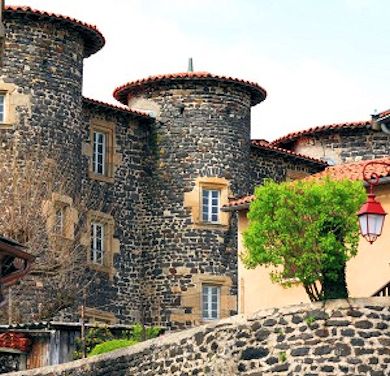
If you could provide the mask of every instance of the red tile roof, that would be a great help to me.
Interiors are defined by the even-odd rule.
[[[349,122],[334,124],[312,127],[305,130],[293,132],[286,135],[275,140],[270,144],[277,146],[293,141],[303,136],[309,135],[336,130],[359,128],[366,128],[370,126],[371,122],[369,121],[360,121],[356,122]]]
[[[390,115],[390,109],[385,111],[384,111],[376,115],[375,118],[382,118],[387,116]]]
[[[166,74],[152,76],[127,83],[115,89],[113,95],[115,99],[124,104],[127,105],[129,97],[133,95],[141,88],[146,85],[159,84],[157,83],[172,81],[190,81],[194,80],[198,81],[202,80],[206,81],[217,81],[226,82],[242,86],[251,93],[251,104],[254,105],[259,103],[266,98],[266,91],[256,83],[227,76],[216,75],[206,72],[182,72],[184,73]]]
[[[327,166],[327,163],[325,161],[301,154],[293,152],[293,151],[274,146],[268,143],[264,140],[252,140],[251,145],[257,147],[261,149],[268,150],[279,154],[283,154],[291,157],[306,160],[323,166]]]
[[[122,106],[118,106],[114,105],[104,102],[89,98],[85,97],[83,97],[83,103],[89,105],[100,107],[111,110],[118,111],[133,115],[133,116],[138,117],[145,119],[151,120],[154,118],[152,118],[147,114],[143,112],[129,109],[129,108]]]
[[[37,10],[26,6],[5,6],[5,16],[20,15],[31,19],[47,21],[59,23],[65,26],[72,28],[81,34],[84,40],[85,46],[85,58],[99,51],[105,45],[105,39],[96,26],[82,22],[70,17],[56,14],[44,11]]]
[[[390,163],[390,157],[372,160],[367,160],[327,167],[324,171],[312,175],[303,179],[306,180],[314,180],[329,177],[336,180],[348,179],[355,180],[363,180],[363,170],[366,164],[373,161]],[[229,203],[223,206],[223,210],[236,210],[248,208],[250,203],[255,199],[255,195],[248,195],[235,200],[230,201]],[[379,164],[375,165],[371,165],[366,171],[367,174],[376,173],[380,179],[381,178],[390,177],[390,168]]]
[[[249,196],[244,196],[239,198],[235,200],[233,200],[223,206],[223,209],[230,208],[238,209],[242,207],[243,208],[247,208],[251,202],[255,200],[255,196],[253,195],[247,195]]]
[[[305,178],[305,180],[322,179],[320,178],[329,177],[336,180],[348,179],[355,180],[363,180],[363,170],[366,164],[372,161],[390,163],[390,156],[385,158],[378,159],[372,160],[366,160],[357,162],[349,163],[333,166],[328,167],[323,171],[312,175]],[[390,168],[379,164],[375,164],[368,167],[365,174],[376,173],[379,178],[390,177]]]

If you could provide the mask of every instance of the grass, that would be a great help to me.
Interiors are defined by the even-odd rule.
[[[131,346],[137,343],[138,343],[138,341],[131,339],[114,339],[116,340],[112,340],[96,345],[93,349],[88,355],[89,356],[94,356],[102,354],[119,349]]]

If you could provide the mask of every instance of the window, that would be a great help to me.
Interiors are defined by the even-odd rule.
[[[5,123],[5,95],[4,93],[0,93],[0,123]]]
[[[205,320],[214,320],[219,319],[220,313],[220,287],[211,285],[202,285],[202,318]]]
[[[110,214],[98,211],[90,210],[87,215],[87,224],[81,238],[81,244],[85,246],[86,251],[85,255],[89,268],[96,270],[96,271],[108,274],[110,279],[112,279],[116,271],[114,265],[114,255],[120,252],[120,243],[118,239],[114,237],[115,222],[113,218]]]
[[[65,212],[65,208],[64,207],[60,207],[56,209],[54,222],[53,227],[53,233],[59,235],[64,235]]]
[[[89,161],[88,176],[92,179],[108,183],[114,183],[115,170],[121,165],[122,155],[117,152],[117,147],[115,134],[116,124],[113,122],[104,120],[100,118],[93,118],[90,125],[89,142],[87,143],[83,143],[83,154],[88,157]]]
[[[230,212],[224,212],[220,210],[221,207],[229,202],[229,196],[230,192],[229,188],[230,184],[229,181],[224,178],[207,176],[202,176],[195,179],[193,187],[191,191],[184,192],[184,199],[183,206],[189,209],[188,214],[191,216],[192,228],[213,229],[219,229],[224,230],[228,228],[230,221]]]
[[[107,137],[105,133],[97,131],[94,131],[93,134],[93,173],[100,175],[106,175],[106,153]]]
[[[99,264],[103,265],[104,255],[104,240],[105,242],[104,233],[104,225],[101,223],[96,222],[92,222],[91,225],[91,251],[90,260],[92,263]]]
[[[214,223],[219,223],[219,218],[220,196],[220,190],[202,189],[202,218],[203,222]]]

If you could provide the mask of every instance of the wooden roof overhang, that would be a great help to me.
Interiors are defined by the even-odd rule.
[[[29,254],[24,251],[25,247],[22,245],[12,240],[0,236],[0,307],[5,301],[1,293],[1,288],[8,287],[13,285],[27,274],[31,269],[34,258],[31,254]],[[4,265],[8,266],[7,270],[5,269]]]

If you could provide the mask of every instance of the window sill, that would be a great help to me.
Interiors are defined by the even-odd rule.
[[[102,175],[96,174],[91,171],[89,171],[88,176],[90,179],[107,183],[114,183],[115,181],[114,177],[105,175]]]
[[[219,223],[201,222],[197,222],[192,225],[193,228],[200,229],[219,230],[225,231],[225,229],[226,231],[229,227],[230,226]]]
[[[0,121],[0,129],[12,129],[14,125],[13,123],[1,123]]]

